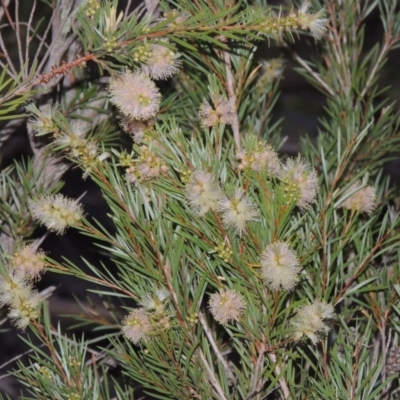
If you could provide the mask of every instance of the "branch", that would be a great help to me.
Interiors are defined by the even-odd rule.
[[[325,90],[330,96],[334,97],[336,95],[335,94],[331,88],[324,82],[320,75],[316,72],[300,57],[295,53],[294,54],[294,58],[306,71],[310,73],[310,74]]]
[[[284,399],[290,399],[291,397],[288,385],[282,374],[281,368],[279,364],[277,363],[277,359],[275,353],[269,353],[268,355],[271,361],[274,363],[275,367],[275,371],[277,376],[280,376],[279,381],[280,386],[284,396]]]
[[[234,111],[233,116],[232,129],[237,151],[240,151],[241,147],[240,139],[239,122],[237,115],[237,100],[235,92],[234,83],[234,79],[232,71],[231,60],[230,55],[228,51],[224,52],[225,67],[226,71],[227,85],[228,95],[231,106]]]
[[[264,355],[266,348],[266,347],[264,343],[262,343],[259,349],[259,356],[258,356],[251,384],[251,391],[250,395],[246,397],[246,400],[249,400],[253,398],[260,390],[263,383],[259,383],[259,375],[261,370],[264,363],[264,359],[265,359]]]
[[[153,14],[157,8],[159,4],[159,0],[144,0],[147,10],[147,14],[149,15],[153,15]]]
[[[213,386],[218,395],[220,400],[228,400],[225,396],[224,391],[215,377],[214,373],[207,361],[202,351],[200,349],[200,357],[206,370],[208,374],[208,377],[212,386]]]
[[[199,312],[199,320],[210,343],[217,357],[221,362],[223,365],[225,369],[226,375],[229,379],[233,381],[234,377],[233,373],[226,360],[223,356],[218,347],[215,341],[212,333],[203,314]]]

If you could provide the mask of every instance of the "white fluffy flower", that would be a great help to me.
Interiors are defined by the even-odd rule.
[[[149,74],[150,77],[154,79],[165,79],[170,77],[174,74],[179,70],[180,62],[178,59],[181,55],[179,53],[175,53],[174,51],[162,44],[151,44],[149,50],[150,54],[147,58],[145,62],[141,66],[143,71]],[[165,41],[166,45],[169,42]]]
[[[50,230],[60,234],[64,233],[65,229],[69,226],[76,225],[83,216],[83,209],[78,200],[66,198],[61,193],[56,195],[42,195],[37,199],[29,201],[29,209],[34,218]]]
[[[293,336],[294,340],[300,340],[303,336],[307,336],[311,340],[313,344],[316,344],[320,338],[328,333],[330,329],[328,325],[326,325],[325,320],[331,319],[335,317],[334,309],[332,305],[320,300],[315,300],[314,303],[303,306],[297,313],[292,322],[295,331]]]
[[[315,38],[315,39],[319,39],[325,34],[329,20],[325,18],[323,18],[325,14],[325,10],[323,9],[318,11],[317,13],[313,14],[308,13],[311,4],[309,0],[305,0],[302,4],[298,11],[298,17],[299,23],[302,29],[309,29]]]
[[[281,288],[288,291],[292,290],[299,280],[299,273],[300,271],[299,262],[296,255],[289,247],[287,243],[281,242],[274,242],[276,243],[269,244],[261,255],[262,277],[271,289],[276,290]]]
[[[142,72],[135,72],[125,71],[124,73],[111,77],[109,88],[111,100],[119,109],[124,114],[134,119],[142,120],[146,120],[154,116],[159,110],[161,94],[153,81],[149,77],[148,75]]]
[[[147,312],[142,308],[132,311],[123,321],[123,326],[122,331],[125,336],[131,341],[135,344],[138,344],[142,340],[148,339],[148,336],[153,329],[152,324],[149,317]]]
[[[283,164],[279,173],[279,177],[286,185],[287,194],[290,200],[292,199],[296,200],[297,206],[303,209],[307,208],[310,204],[314,202],[319,188],[318,179],[316,172],[305,159],[299,156],[296,159],[292,158],[288,158],[284,164]]]
[[[376,206],[376,189],[372,186],[368,186],[361,188],[362,184],[362,181],[358,181],[353,184],[350,187],[345,193],[345,195],[352,193],[341,205],[344,208],[351,210],[360,212],[364,212],[370,216],[374,210]]]
[[[213,174],[200,170],[196,170],[191,175],[185,189],[185,195],[191,208],[198,216],[202,217],[210,210],[216,210],[218,206],[218,203],[222,196],[221,190],[218,184],[215,182]]]
[[[246,307],[245,301],[242,295],[234,290],[225,290],[217,293],[211,294],[209,302],[209,309],[215,320],[222,324],[226,324],[230,321],[238,321],[241,317]]]
[[[223,222],[226,228],[234,228],[238,234],[242,235],[241,234],[245,231],[246,223],[252,221],[258,221],[259,213],[248,196],[243,193],[245,192],[241,189],[237,189],[234,196],[232,200],[229,199],[225,196],[220,200],[219,205],[219,210],[222,214]]]
[[[14,254],[11,260],[11,266],[13,270],[19,271],[30,279],[34,279],[44,272],[46,265],[45,259],[45,255],[42,250],[38,250],[38,246],[37,243],[32,243],[23,247],[18,251]]]

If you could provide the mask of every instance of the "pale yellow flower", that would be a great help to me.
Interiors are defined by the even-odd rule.
[[[358,181],[353,184],[347,190],[344,195],[349,195],[345,201],[341,205],[341,207],[351,210],[365,213],[371,215],[374,210],[376,206],[376,189],[372,186],[368,186],[362,187],[362,181]]]
[[[261,267],[262,277],[266,284],[273,290],[283,289],[289,291],[293,289],[298,282],[300,269],[298,259],[294,251],[290,249],[287,243],[281,242],[274,242],[276,243],[269,244],[261,255]]]
[[[179,60],[180,54],[175,52],[166,46],[162,44],[153,44],[149,46],[149,55],[141,66],[142,70],[146,73],[148,73],[151,78],[156,79],[165,79],[170,77],[178,71],[181,64]],[[164,44],[168,44],[168,40],[164,40]]]
[[[253,221],[254,222],[259,220],[259,213],[251,200],[242,189],[237,189],[232,199],[228,199],[225,195],[219,202],[219,210],[222,214],[223,225],[227,228],[233,228],[240,236],[245,230],[247,222]]]
[[[12,269],[19,271],[23,274],[30,279],[34,279],[40,276],[45,270],[46,264],[45,259],[45,255],[42,251],[37,249],[37,244],[33,243],[25,246],[18,251],[14,254],[11,260],[11,265]]]
[[[283,164],[279,173],[279,177],[286,185],[286,189],[289,200],[295,200],[298,207],[305,210],[310,204],[314,202],[319,188],[318,179],[316,172],[305,159],[299,156],[296,159],[292,158],[288,158],[284,164]]]
[[[68,226],[76,225],[83,217],[83,210],[82,206],[78,200],[66,198],[61,193],[56,195],[41,195],[39,198],[29,201],[29,208],[32,215],[35,220],[44,225],[51,231],[62,234]]]
[[[295,331],[293,337],[296,341],[300,340],[303,336],[307,336],[311,340],[313,344],[316,344],[320,338],[324,336],[329,332],[330,328],[324,321],[335,318],[336,314],[332,305],[320,300],[315,300],[313,303],[303,306],[297,313],[292,322]]]
[[[142,307],[133,311],[124,319],[122,331],[125,336],[131,341],[135,344],[137,344],[141,341],[149,338],[149,334],[153,331],[153,327],[148,314]]]
[[[226,324],[230,321],[239,321],[246,307],[246,303],[242,295],[234,290],[223,290],[219,292],[211,295],[209,301],[209,309],[215,320],[222,324]]]
[[[219,202],[222,196],[222,192],[219,186],[215,181],[213,174],[200,170],[196,170],[191,174],[185,189],[185,196],[193,212],[200,217],[204,216],[209,210],[217,210]]]
[[[149,77],[148,75],[142,72],[134,72],[126,71],[111,78],[109,88],[111,101],[117,106],[122,113],[134,119],[141,120],[146,120],[156,115],[159,110],[161,94],[153,81]]]

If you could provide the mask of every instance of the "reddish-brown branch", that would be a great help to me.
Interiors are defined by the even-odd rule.
[[[81,67],[85,65],[89,60],[96,61],[98,57],[94,54],[86,54],[85,56],[81,57],[78,56],[76,59],[71,62],[67,63],[68,62],[63,61],[60,66],[52,66],[52,70],[43,74],[39,74],[36,79],[33,83],[33,86],[43,83],[47,83],[54,78],[68,74],[71,69],[75,67]]]

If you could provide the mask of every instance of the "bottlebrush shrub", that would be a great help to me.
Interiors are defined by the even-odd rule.
[[[27,17],[21,2],[15,1],[15,13],[1,7],[2,59],[0,111],[4,135],[1,145],[25,123],[34,155],[2,170],[0,187],[1,249],[0,304],[31,347],[30,358],[11,373],[24,384],[22,398],[31,399],[329,399],[396,399],[399,383],[398,353],[400,277],[398,193],[383,174],[383,163],[400,149],[399,117],[390,101],[384,101],[378,77],[390,50],[399,46],[400,16],[395,0],[365,1],[316,0],[278,8],[266,6],[262,0],[182,0],[146,1],[135,10],[130,2],[87,0],[37,1]],[[279,125],[271,120],[286,62],[281,58],[258,60],[254,54],[262,41],[274,41],[298,63],[298,71],[326,97],[326,109],[320,120],[318,140],[304,139],[298,157],[282,155]],[[39,292],[35,285],[47,271],[72,275],[98,286],[94,292],[109,308],[104,317],[85,303],[77,324],[100,334],[74,336],[49,322],[53,288]],[[43,239],[33,235],[38,224],[55,236],[73,228],[92,238],[100,252],[109,256],[109,266],[85,261],[85,270],[68,260],[57,262],[41,249]],[[99,187],[109,208],[110,230],[82,208],[81,199],[71,199],[59,193],[63,172],[76,166]],[[372,12],[381,16],[383,41],[365,49],[365,23]],[[301,58],[287,44],[302,37],[314,48],[312,61]],[[39,4],[48,28],[39,28]],[[3,40],[12,31],[18,40]]]

